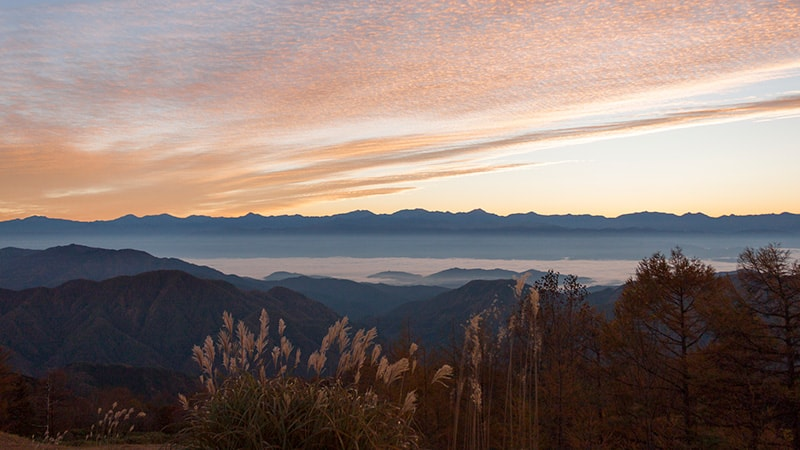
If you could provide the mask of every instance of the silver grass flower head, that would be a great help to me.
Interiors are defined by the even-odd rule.
[[[349,370],[352,357],[351,353],[346,353],[342,355],[341,354],[337,368],[336,375],[337,378],[340,378]]]
[[[515,291],[517,298],[520,298],[526,283],[531,274],[530,272],[525,272],[514,278],[516,282],[515,285]]]
[[[383,375],[383,380],[385,385],[388,386],[392,384],[396,381],[405,373],[409,370],[409,362],[407,358],[401,358],[401,359],[392,364],[388,365]]]
[[[539,292],[534,289],[529,292],[528,297],[534,316],[537,317],[539,312],[540,304],[540,297]]]
[[[226,330],[231,333],[233,332],[233,318],[232,314],[226,311],[224,312],[223,313],[223,325]]]
[[[290,356],[290,355],[294,348],[293,344],[284,336],[281,336],[281,340],[280,344],[281,348],[281,353],[285,360],[286,359]]]
[[[482,390],[480,385],[476,380],[472,379],[470,382],[471,387],[471,391],[470,398],[472,402],[476,407],[479,412],[481,410],[482,402]]]
[[[278,346],[274,346],[272,350],[272,355],[273,363],[276,368],[278,367],[278,359],[280,355],[281,351],[281,350]]]
[[[431,384],[435,384],[438,383],[446,387],[446,382],[452,379],[453,373],[453,369],[449,364],[445,364],[439,368],[435,373],[431,381]]]
[[[400,411],[401,415],[412,414],[416,410],[418,397],[415,390],[411,390],[413,391],[408,392],[405,398],[402,406]]]
[[[268,328],[269,324],[269,316],[266,310],[262,308],[259,319],[260,326],[260,330],[264,330],[265,331],[265,333]]]
[[[375,344],[372,350],[371,359],[371,365],[373,365],[377,362],[379,357],[380,357],[382,350],[382,348],[380,344]]]
[[[386,356],[382,356],[380,359],[376,372],[376,380],[384,379],[385,374],[389,366],[388,359]]]
[[[248,360],[247,356],[252,352],[255,347],[255,336],[246,326],[243,321],[239,321],[237,325],[237,333],[239,337],[243,360]]]

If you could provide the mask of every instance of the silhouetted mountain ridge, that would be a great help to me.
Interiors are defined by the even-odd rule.
[[[10,233],[27,235],[60,233],[139,234],[155,233],[206,234],[290,232],[299,233],[358,233],[369,232],[392,233],[427,232],[559,232],[600,231],[607,232],[636,230],[654,232],[738,233],[751,232],[781,232],[800,233],[800,215],[786,212],[780,214],[707,216],[701,213],[674,214],[654,212],[641,212],[621,215],[613,218],[594,215],[542,215],[532,212],[501,216],[479,210],[457,213],[416,210],[403,210],[390,214],[377,214],[362,210],[329,216],[311,217],[295,215],[265,216],[252,213],[239,217],[213,217],[196,215],[180,218],[165,214],[140,217],[128,215],[113,220],[86,222],[73,221],[36,216],[0,222],[0,233]]]
[[[55,287],[73,279],[83,279],[99,281],[122,275],[132,275],[155,270],[178,270],[192,274],[198,277],[210,279],[223,279],[243,287],[256,287],[236,277],[229,276],[209,267],[195,265],[175,258],[157,258],[143,251],[128,249],[115,250],[103,249],[71,244],[71,245],[52,247],[45,250],[32,250],[9,247],[0,249],[0,287],[17,290],[33,287]]]

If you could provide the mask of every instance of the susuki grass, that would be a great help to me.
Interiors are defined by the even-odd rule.
[[[271,343],[268,338],[269,315],[261,311],[258,334],[252,333],[242,321],[234,323],[233,316],[223,313],[223,325],[216,338],[207,337],[203,345],[193,347],[193,357],[200,368],[205,392],[192,399],[180,398],[188,414],[188,425],[182,434],[184,446],[196,448],[417,448],[421,439],[412,422],[419,398],[416,390],[409,390],[403,379],[417,370],[416,345],[412,344],[406,357],[391,361],[376,342],[377,329],[351,331],[347,317],[330,326],[319,347],[306,360],[305,367],[311,375],[309,380],[292,375],[302,364],[301,352],[285,336],[286,323],[279,321],[277,342]],[[429,384],[442,385],[452,376],[452,368],[445,365],[438,369]]]
[[[32,440],[34,446],[38,447],[39,444],[57,445],[61,444],[64,439],[69,431],[67,430],[60,432],[53,436],[51,436],[49,430],[46,430],[43,436],[38,439],[33,435]]]
[[[90,430],[85,439],[97,442],[108,442],[119,439],[134,431],[135,427],[134,420],[145,417],[147,414],[141,411],[137,413],[133,407],[128,408],[124,408],[117,410],[118,403],[114,402],[110,408],[104,412],[102,408],[98,408],[97,413],[100,418],[96,423],[91,426]]]
[[[526,284],[528,274],[522,274],[513,287],[517,307],[507,315],[500,311],[495,305],[471,317],[464,326],[464,336],[457,362],[458,372],[455,378],[455,386],[450,447],[456,449],[480,449],[502,444],[503,448],[536,448],[539,430],[539,370],[542,342],[539,292]]]

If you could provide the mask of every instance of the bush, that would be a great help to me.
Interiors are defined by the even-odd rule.
[[[380,400],[376,394],[369,392],[362,394],[337,382],[326,384],[321,381],[305,382],[297,378],[275,378],[263,383],[250,374],[227,379],[219,389],[189,412],[189,425],[184,431],[184,444],[192,448],[282,449],[305,448],[311,449],[350,448],[417,448],[417,436],[410,424],[411,413],[389,402]]]
[[[182,444],[192,448],[282,449],[298,448],[321,449],[337,448],[348,449],[371,448],[399,449],[418,448],[420,438],[412,423],[417,401],[416,391],[407,389],[402,381],[406,374],[413,373],[417,366],[414,355],[418,347],[412,343],[407,356],[391,363],[374,341],[377,334],[374,328],[368,331],[359,330],[351,337],[346,317],[330,327],[319,348],[307,358],[307,370],[317,375],[312,381],[289,375],[300,365],[300,352],[284,337],[285,322],[279,321],[279,343],[267,354],[269,316],[262,310],[258,337],[240,321],[235,328],[233,318],[227,313],[223,314],[223,326],[215,340],[208,336],[202,347],[194,346],[193,355],[201,370],[205,392],[192,399],[180,397],[187,414],[187,425],[181,434]],[[430,384],[438,384],[450,378],[452,369],[444,365],[435,374]],[[337,362],[328,358],[329,349],[336,347]],[[332,375],[324,378],[329,369]]]

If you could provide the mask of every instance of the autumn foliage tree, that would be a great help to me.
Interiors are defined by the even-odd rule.
[[[681,249],[675,248],[669,258],[660,253],[640,262],[634,277],[628,281],[615,308],[615,317],[605,331],[606,352],[611,360],[609,368],[615,382],[616,391],[617,425],[613,430],[625,441],[648,447],[675,448],[695,448],[701,446],[703,441],[698,428],[701,405],[697,405],[698,393],[702,388],[704,368],[699,357],[712,338],[708,316],[720,299],[720,283],[713,268],[696,259],[686,258]]]
[[[757,368],[763,379],[763,383],[774,386],[775,421],[779,429],[785,429],[791,436],[792,448],[800,450],[800,263],[792,259],[790,251],[771,244],[756,250],[748,248],[740,255],[738,277],[741,296],[741,306],[755,320],[755,326],[749,328],[749,333],[742,338],[742,345],[752,348],[753,354],[761,356]]]

